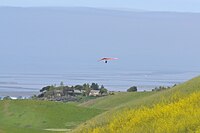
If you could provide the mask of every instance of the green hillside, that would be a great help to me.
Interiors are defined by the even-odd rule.
[[[99,109],[110,110],[117,109],[121,107],[128,106],[129,106],[131,102],[135,102],[135,101],[140,99],[141,100],[143,98],[148,97],[156,93],[157,92],[128,92],[130,93],[124,92],[117,92],[119,93],[115,93],[115,95],[108,96],[92,100],[89,101],[84,103],[80,104],[81,107],[86,107]]]
[[[0,133],[36,133],[40,132],[41,133],[50,132],[47,130],[57,130],[55,129],[62,131],[70,131],[69,129],[73,128],[79,124],[101,113],[102,111],[98,109],[93,109],[82,107],[78,107],[77,105],[73,104],[69,104],[54,102],[43,101],[23,100],[2,100],[4,101],[0,101]]]
[[[195,91],[199,91],[200,89],[200,77],[197,77],[184,83],[176,86],[170,89],[164,91],[152,92],[131,92],[133,93],[121,92],[117,93],[114,95],[109,96],[96,99],[80,104],[80,106],[94,108],[111,110],[109,109],[117,109],[122,107],[126,107],[135,108],[139,106],[144,106],[144,105],[148,106],[152,106],[154,104],[165,101],[168,102],[170,101],[169,97],[176,93],[179,97],[183,97],[186,96]]]
[[[126,120],[132,120],[132,124],[134,121],[133,116],[143,118],[140,122],[144,127],[142,128],[148,130],[152,123],[155,125],[153,126],[160,125],[156,122],[166,120],[166,125],[170,121],[174,121],[174,123],[178,123],[177,121],[179,116],[172,116],[175,114],[181,113],[175,110],[180,106],[183,110],[190,109],[196,111],[195,117],[200,119],[198,112],[193,106],[200,107],[196,101],[195,103],[195,97],[198,102],[198,92],[200,92],[200,76],[189,81],[172,88],[164,91],[152,92],[128,92],[130,93],[122,92],[116,93],[113,95],[103,97],[95,99],[82,103],[65,103],[44,101],[26,100],[6,100],[0,101],[0,133],[43,133],[62,132],[60,133],[69,132],[109,132],[117,130],[119,126],[120,128],[122,133],[125,129],[127,132],[131,131],[125,127],[120,127],[123,123],[124,122],[131,127],[132,125]],[[194,119],[193,115],[188,115],[186,112],[186,114],[180,114],[184,121],[187,121],[193,124],[200,127],[200,125],[196,124],[199,121],[191,121]],[[177,118],[175,119],[171,119],[167,121],[167,116],[161,116],[167,112],[159,114],[159,112],[165,111],[159,109],[170,109],[171,114],[167,113],[172,118]],[[179,101],[184,101],[184,103],[188,103],[188,98],[193,104],[190,106],[186,104],[181,105]],[[193,131],[195,127],[191,127],[187,122],[185,122],[182,127],[187,126]],[[140,127],[134,127],[134,129],[139,129],[136,131],[140,131]],[[145,113],[147,115],[140,116],[141,112]],[[155,118],[155,114],[161,117]],[[170,125],[164,126],[169,129]],[[139,115],[134,116],[135,112]],[[184,117],[184,116],[187,115],[192,117]],[[118,126],[118,127],[112,126],[113,125]],[[157,130],[156,128],[152,132]],[[177,113],[172,112],[176,111]],[[120,125],[116,124],[120,123]],[[133,114],[129,115],[126,114]]]
[[[128,111],[126,110],[135,111],[143,109],[141,108],[154,109],[154,106],[159,105],[159,106],[164,105],[161,107],[165,108],[169,105],[173,103],[177,103],[174,105],[178,104],[178,102],[182,100],[184,101],[185,100],[192,95],[200,91],[200,76],[189,81],[172,88],[168,90],[157,92],[140,92],[129,94],[131,93],[120,93],[111,97],[107,97],[100,99],[96,99],[95,102],[90,101],[81,105],[82,106],[88,107],[97,108],[109,109],[110,110],[90,120],[86,123],[75,130],[75,132],[85,132],[83,131],[92,132],[99,132],[97,131],[102,132],[104,131],[111,132],[107,126],[112,125],[112,121],[117,121],[116,116],[122,115],[120,118],[124,118],[128,115],[125,115]],[[100,127],[105,127],[104,129],[100,130],[99,126]],[[184,105],[184,107],[189,107],[189,105]],[[200,127],[200,121],[199,123],[198,127],[199,125]],[[87,128],[90,130],[85,130]],[[123,111],[127,111],[126,113]],[[196,115],[200,115],[200,114],[196,114]],[[194,105],[197,106],[198,108],[198,105]],[[187,120],[184,119],[186,122]],[[113,129],[117,130],[116,128]],[[190,108],[193,109],[193,107]],[[124,116],[122,114],[124,113]],[[83,128],[84,127],[84,131]]]

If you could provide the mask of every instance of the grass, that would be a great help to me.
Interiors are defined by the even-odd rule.
[[[175,133],[180,132],[178,133],[189,132],[199,132],[200,130],[200,92],[196,92],[198,93],[193,93],[191,94],[187,97],[177,100],[176,100],[171,103],[160,103],[151,108],[145,107],[138,109],[131,109],[122,111],[116,115],[106,124],[102,126],[103,125],[93,128],[88,129],[90,130],[85,130],[85,133],[118,133],[127,132],[136,133],[140,132],[161,133],[165,132],[168,133]]]
[[[97,108],[104,108],[109,109],[108,111],[90,120],[86,123],[84,125],[78,126],[80,127],[73,131],[76,132],[86,132],[84,131],[91,132],[111,132],[113,128],[116,133],[117,129],[121,132],[123,132],[124,131],[119,129],[123,129],[119,126],[123,124],[123,118],[126,120],[127,117],[129,113],[134,112],[138,112],[138,118],[140,113],[143,114],[139,111],[144,108],[147,110],[152,110],[153,111],[157,114],[159,114],[159,109],[154,109],[155,105],[163,108],[167,108],[170,104],[174,104],[175,107],[171,107],[171,111],[182,113],[177,110],[176,109],[176,105],[180,103],[179,102],[180,100],[187,101],[187,98],[196,93],[200,91],[200,77],[197,77],[187,82],[165,91],[155,92],[149,92],[126,94],[119,94],[115,96],[106,98],[99,101],[96,98],[96,102],[89,101],[91,102],[83,105],[85,106],[89,106]],[[200,117],[200,114],[191,113],[185,114],[188,114],[181,117],[185,117],[184,121],[190,120],[191,119],[195,119],[195,117]],[[190,109],[192,110],[196,109],[195,107],[199,108],[199,102],[197,99],[196,105],[195,105]],[[116,123],[120,123],[121,124],[117,126],[121,128],[116,128],[117,127],[110,128],[110,125],[117,125]],[[184,104],[185,109],[190,106],[188,102],[184,102],[188,104]],[[146,117],[142,117],[143,119],[147,119],[150,114],[146,111],[147,116]],[[150,123],[154,121],[151,117],[149,120]],[[107,102],[111,104],[107,105],[102,104]],[[128,132],[132,132],[132,130],[123,130]],[[137,118],[136,116],[132,115],[131,118]],[[116,104],[116,101],[111,102],[113,101],[111,100],[118,99]],[[167,117],[163,117],[163,119],[167,121]],[[146,124],[148,124],[141,120],[141,123]],[[199,121],[196,123],[199,124],[196,128],[199,126],[200,127]],[[130,128],[132,123],[128,123]],[[135,127],[134,128],[142,129],[144,128]],[[143,130],[137,130],[137,132],[141,132]],[[146,132],[151,132],[150,130],[146,130]],[[185,129],[184,128],[184,124],[182,124],[183,128],[181,129]],[[196,102],[194,101],[190,101],[190,102],[194,103]],[[187,115],[191,115],[190,119]],[[158,126],[162,127],[162,123]],[[102,131],[100,127],[104,127]],[[178,116],[176,121],[179,121]],[[128,98],[132,96],[130,95],[134,96],[132,98]],[[109,105],[111,106],[113,108],[109,108]],[[156,122],[159,119],[155,119]],[[186,126],[192,126],[188,124],[189,125],[185,125]],[[173,112],[171,116],[173,117]],[[127,122],[126,121],[124,121],[125,124]],[[117,117],[115,116],[120,116],[121,117]],[[157,131],[156,129],[153,131]],[[112,123],[116,122],[115,124]],[[171,130],[173,127],[172,125]],[[175,115],[174,118],[176,118]],[[122,99],[124,100],[119,100]]]
[[[24,100],[8,100],[0,101],[0,133],[48,133],[57,132],[61,133],[72,132],[99,132],[97,131],[104,132],[104,131],[109,132],[113,129],[117,130],[121,132],[126,131],[128,132],[133,130],[128,130],[125,125],[123,130],[118,130],[117,127],[111,126],[109,125],[118,125],[116,124],[121,123],[117,126],[123,129],[120,125],[123,125],[124,122],[131,127],[134,120],[133,118],[142,118],[140,123],[146,125],[146,132],[149,128],[147,127],[158,125],[157,121],[163,122],[163,120],[166,120],[166,124],[172,120],[168,120],[166,116],[162,116],[163,115],[158,113],[163,111],[161,109],[167,109],[171,106],[171,118],[175,118],[174,121],[178,123],[176,120],[179,120],[179,115],[175,116],[174,115],[173,111],[178,112],[176,107],[184,107],[185,110],[189,106],[186,104],[183,106],[177,106],[181,100],[187,101],[183,103],[188,103],[187,98],[194,96],[194,92],[200,92],[200,76],[185,83],[179,85],[171,89],[163,91],[157,92],[135,92],[129,93],[121,92],[114,95],[106,96],[100,98],[94,99],[89,98],[83,99],[81,103],[65,103],[44,101]],[[195,117],[191,114],[181,115],[183,117],[183,121],[195,122],[197,121],[192,121]],[[196,107],[200,108],[198,102],[191,101]],[[157,114],[161,116],[160,119],[156,119],[154,118]],[[134,127],[134,129],[139,129],[136,131],[140,131],[140,126],[138,127]],[[192,105],[189,109],[195,110]],[[127,119],[133,121],[130,123],[127,122]],[[191,127],[186,122],[186,126]],[[147,115],[140,116],[142,113]],[[169,124],[164,127],[168,127],[170,128]],[[128,114],[133,114],[128,117],[127,118]],[[199,117],[199,114],[196,114],[196,117]],[[159,131],[155,128],[156,129],[151,131]],[[138,115],[134,115],[136,111]],[[142,120],[146,120],[151,122],[143,121]],[[186,115],[190,116],[192,117],[186,117]],[[154,123],[154,125],[150,124]],[[193,127],[190,129],[194,129]],[[184,123],[183,128],[184,130]],[[99,128],[102,127],[103,129]],[[197,123],[198,126],[198,120]]]
[[[100,109],[109,110],[113,109],[117,109],[121,107],[128,106],[130,102],[134,102],[135,100],[150,96],[154,94],[156,92],[128,92],[130,93],[124,92],[118,92],[113,95],[102,97],[97,99],[91,100],[87,102],[80,104],[81,107],[86,107]]]
[[[0,101],[0,132],[11,133],[36,133],[41,132],[39,133],[53,132],[45,129],[71,129],[75,127],[79,124],[101,113],[103,111],[98,109],[93,109],[84,107],[80,107],[75,104],[69,103],[68,104],[55,102],[44,101],[22,100],[2,100],[4,101]]]

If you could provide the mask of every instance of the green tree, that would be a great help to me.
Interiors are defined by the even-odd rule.
[[[64,84],[62,80],[60,83],[60,87],[57,89],[63,90],[64,88]]]
[[[37,95],[33,94],[35,95],[31,96],[31,99],[37,99]]]
[[[43,87],[40,91],[41,92],[50,91],[48,90],[52,87],[50,86],[45,86],[47,87]]]
[[[86,97],[87,95],[88,97],[91,90],[90,86],[88,85],[90,84],[86,84],[84,87]]]
[[[83,89],[84,91],[87,85],[85,82],[83,85]]]
[[[96,83],[92,83],[91,85],[91,89],[94,90],[99,90],[99,85]]]
[[[137,91],[137,87],[135,86],[130,87],[127,91],[128,92],[136,92]]]
[[[79,85],[77,85],[74,87],[76,90],[80,90],[79,91],[83,90],[83,86]]]
[[[64,84],[62,80],[60,83],[60,86],[64,86]]]
[[[2,99],[4,100],[11,100],[11,97],[9,96],[7,96]]]
[[[57,88],[54,86],[52,84],[48,90],[49,91],[55,90]]]
[[[98,92],[102,95],[103,94],[107,94],[108,92],[109,91],[105,88],[100,88],[100,92]]]
[[[101,89],[105,88],[102,84],[100,88]]]

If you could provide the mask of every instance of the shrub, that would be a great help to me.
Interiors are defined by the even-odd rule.
[[[128,92],[136,92],[137,91],[137,87],[135,86],[130,87],[127,91]]]

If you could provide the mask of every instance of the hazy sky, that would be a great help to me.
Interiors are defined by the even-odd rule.
[[[0,8],[0,72],[34,72],[38,73],[46,71],[46,73],[57,71],[64,72],[71,69],[76,70],[94,69],[101,67],[97,70],[116,70],[120,69],[125,70],[129,69],[140,70],[200,70],[200,62],[196,60],[200,55],[199,49],[200,49],[199,41],[200,29],[200,13],[166,13],[144,12],[125,12],[83,8],[67,8],[64,10],[49,8]],[[96,62],[103,57],[116,57],[120,60],[110,62],[106,65],[102,62]]]
[[[91,7],[106,8],[113,8],[132,9],[141,9],[145,10],[164,11],[172,11],[191,12],[200,12],[200,0],[0,0],[0,6],[71,6]]]

